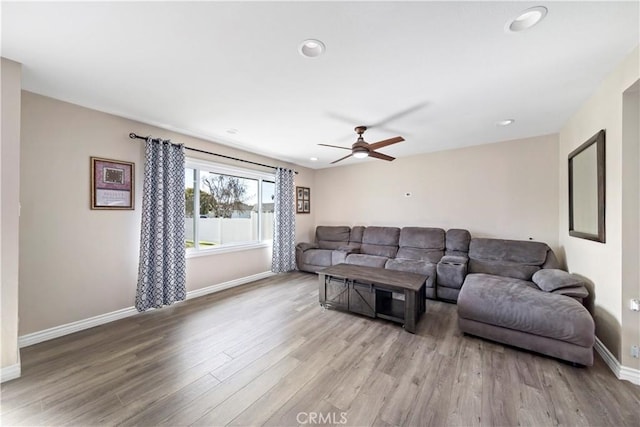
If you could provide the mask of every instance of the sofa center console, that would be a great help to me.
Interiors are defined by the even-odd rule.
[[[415,273],[391,271],[381,268],[344,264],[339,264],[319,271],[319,302],[325,308],[332,308],[384,319],[403,324],[408,332],[415,333],[416,325],[426,308],[425,291],[425,284],[427,276]]]

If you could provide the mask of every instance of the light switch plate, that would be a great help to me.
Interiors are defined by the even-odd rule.
[[[630,309],[633,311],[640,311],[640,299],[631,299],[630,302]]]

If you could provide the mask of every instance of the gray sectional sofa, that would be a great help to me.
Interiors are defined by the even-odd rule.
[[[595,328],[592,316],[582,303],[589,294],[581,279],[560,269],[554,253],[546,244],[538,242],[480,238],[472,238],[468,230],[421,227],[371,227],[319,226],[316,230],[316,241],[312,243],[299,243],[296,248],[296,258],[299,271],[315,272],[328,266],[346,263],[427,274],[426,297],[458,302],[459,329],[468,334],[534,351],[583,365],[592,365]]]
[[[362,235],[364,227],[330,226],[318,226],[316,230],[314,243],[298,243],[296,247],[296,258],[297,266],[300,271],[314,272],[332,265],[340,264],[332,260],[334,250],[348,251],[350,247],[359,248],[362,240]]]
[[[298,269],[302,271],[314,272],[332,265],[344,263],[426,274],[429,278],[426,283],[426,297],[431,298],[438,298],[455,301],[464,278],[459,274],[443,275],[444,282],[436,284],[438,264],[445,255],[446,262],[456,262],[455,256],[466,256],[470,239],[469,231],[453,229],[446,232],[440,228],[416,227],[370,227],[318,226],[316,230],[316,243],[299,243],[296,248],[296,257]],[[447,242],[451,245],[448,249]]]
[[[593,365],[593,346],[595,342],[595,325],[591,315],[582,303],[588,292],[581,278],[561,270],[553,252],[546,244],[537,242],[473,238],[469,250],[468,272],[458,297],[458,321],[460,330],[466,333],[534,351],[583,365]]]

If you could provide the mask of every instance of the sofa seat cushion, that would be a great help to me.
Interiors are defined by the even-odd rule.
[[[371,267],[384,268],[386,263],[389,258],[382,256],[373,255],[357,254],[351,254],[346,257],[346,263],[351,264]]]
[[[391,270],[403,271],[408,272],[427,275],[431,277],[435,277],[436,271],[436,264],[427,262],[409,259],[396,258],[394,259],[390,259],[386,261],[385,268]]]
[[[302,255],[302,259],[305,264],[309,264],[319,266],[332,266],[332,250],[322,249],[309,249]]]
[[[422,262],[433,263],[437,263],[442,257],[444,255],[444,251],[435,249],[424,249],[405,247],[400,247],[397,253],[396,258],[408,259],[417,260]]]
[[[468,274],[458,298],[458,313],[459,317],[487,324],[568,342],[585,347],[593,347],[595,339],[595,328],[593,319],[585,307],[573,298],[541,291],[532,282],[484,274]]]

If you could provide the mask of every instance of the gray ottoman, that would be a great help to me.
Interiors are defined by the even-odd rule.
[[[595,340],[595,327],[593,319],[585,307],[575,299],[568,296],[543,291],[532,282],[506,277],[487,274],[468,274],[458,297],[459,328],[466,333],[522,348],[590,367],[593,363],[593,347]]]

